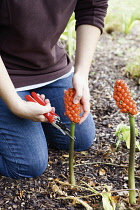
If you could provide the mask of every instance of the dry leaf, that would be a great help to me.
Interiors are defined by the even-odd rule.
[[[116,205],[117,209],[122,210],[126,209],[125,203],[124,202],[120,202]]]
[[[92,207],[95,209],[100,209],[100,204],[98,203],[94,203],[96,204],[92,204]]]
[[[91,180],[90,179],[89,184],[91,187],[95,187],[96,185],[96,183]]]
[[[100,169],[99,171],[99,175],[103,176],[104,174],[105,176],[106,172],[104,169]]]
[[[23,193],[22,189],[19,193],[19,197],[22,198],[23,197]]]
[[[109,149],[111,152],[115,152],[116,149],[112,143],[109,147]],[[114,159],[115,159],[115,158],[114,157]]]
[[[58,187],[55,183],[52,187],[52,191],[56,194],[60,195],[64,195],[67,196],[67,194],[59,188],[59,185]]]
[[[112,199],[114,203],[117,204],[119,202],[120,196],[111,196],[111,201]]]
[[[52,190],[54,193],[59,191],[59,188],[56,184],[52,186]]]
[[[61,157],[68,158],[69,158],[69,154],[65,154]]]
[[[50,181],[55,180],[51,177],[48,177],[48,181]]]
[[[108,128],[112,127],[113,125],[112,124],[108,124]]]
[[[86,151],[81,151],[81,154],[86,156],[87,154],[88,156],[88,152]]]
[[[85,206],[83,207],[87,210],[91,210],[94,209],[90,206],[84,201],[80,199],[73,196],[69,196],[65,197],[61,197],[56,199],[67,199],[72,200],[72,203],[73,205],[80,204],[83,206]]]
[[[59,181],[59,178],[56,178],[55,181],[59,183],[60,179]]]

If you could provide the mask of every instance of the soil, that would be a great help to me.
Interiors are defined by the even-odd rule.
[[[44,209],[51,210],[56,209],[60,210],[93,209],[103,209],[102,202],[102,196],[106,195],[110,196],[110,194],[99,194],[103,191],[111,191],[111,201],[115,203],[117,209],[140,209],[140,192],[137,190],[137,205],[133,206],[130,206],[128,198],[128,172],[129,152],[124,141],[122,141],[116,150],[116,144],[118,140],[115,134],[116,128],[122,121],[125,125],[129,125],[128,115],[120,113],[116,106],[112,96],[114,83],[118,78],[125,80],[133,93],[133,98],[136,100],[138,109],[140,110],[140,87],[137,82],[137,81],[125,74],[124,70],[126,65],[131,58],[137,54],[137,50],[140,45],[140,32],[137,27],[134,31],[127,35],[120,33],[114,33],[110,34],[104,33],[100,38],[91,68],[89,77],[89,81],[91,96],[91,110],[96,126],[96,138],[92,146],[86,151],[74,153],[75,165],[74,169],[77,187],[71,187],[68,183],[68,152],[51,149],[49,151],[49,165],[44,174],[39,177],[29,179],[17,180],[1,176],[0,177],[0,210],[7,210],[15,209],[20,210],[25,209],[46,210]],[[136,149],[135,162],[135,176],[136,188],[140,190],[140,152]],[[136,117],[136,124],[139,129],[140,126],[139,114]],[[140,135],[138,135],[136,140],[140,141]]]

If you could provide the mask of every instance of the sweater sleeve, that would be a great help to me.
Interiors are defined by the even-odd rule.
[[[106,15],[108,4],[108,0],[78,0],[77,3],[75,10],[76,28],[76,30],[79,25],[87,24],[85,25],[92,25],[97,27],[101,30],[101,34],[103,32],[104,22],[104,18]]]

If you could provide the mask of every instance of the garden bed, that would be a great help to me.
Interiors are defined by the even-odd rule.
[[[112,96],[114,83],[117,78],[124,79],[130,88],[130,90],[134,92],[133,98],[136,100],[139,111],[140,109],[140,87],[135,80],[126,76],[124,73],[124,69],[128,61],[134,56],[136,56],[136,52],[140,43],[140,36],[137,35],[138,30],[136,30],[128,35],[114,33],[110,35],[105,33],[102,35],[97,48],[91,68],[89,80],[91,95],[91,110],[96,126],[96,138],[91,148],[86,151],[80,152],[75,152],[75,172],[76,182],[78,186],[73,188],[68,185],[68,152],[66,151],[49,150],[49,165],[44,174],[39,177],[30,179],[16,180],[0,176],[0,210],[17,209],[29,209],[50,210],[57,209],[61,210],[68,209],[68,210],[85,209],[84,204],[76,204],[76,197],[80,198],[93,209],[103,209],[101,200],[103,196],[97,195],[88,196],[95,193],[88,190],[91,187],[100,193],[104,190],[112,191],[112,197],[116,203],[118,202],[116,209],[140,209],[140,197],[137,190],[137,198],[139,195],[139,203],[134,207],[130,207],[128,203],[128,163],[129,151],[124,142],[121,142],[117,150],[115,149],[117,140],[115,133],[117,125],[122,122],[128,125],[128,117],[125,115],[120,113],[116,106]],[[136,188],[140,190],[140,152],[136,150],[136,163],[135,168]],[[136,124],[139,129],[140,125],[139,114],[136,118]],[[140,134],[136,139],[140,141]]]

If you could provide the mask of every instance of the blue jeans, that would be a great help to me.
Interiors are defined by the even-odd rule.
[[[49,123],[34,122],[30,120],[24,119],[17,116],[12,113],[0,98],[0,174],[17,179],[26,177],[29,178],[37,176],[42,174],[45,170],[47,166],[48,162],[48,144],[53,145],[56,149],[67,150],[69,149],[69,137],[64,135],[58,130]],[[60,117],[63,122],[69,127],[70,123],[69,119],[64,114],[64,105],[63,101],[64,93],[64,89],[67,89],[72,86],[72,75],[64,79],[61,79],[44,87],[38,88],[37,89],[18,92],[19,96],[23,99],[25,99],[25,95],[30,94],[31,90],[41,94],[45,94],[46,98],[50,99],[51,105],[56,108],[56,112]],[[95,127],[93,119],[91,113],[86,120],[80,125],[76,123],[75,137],[76,135],[75,146],[75,151],[80,151],[85,150],[89,148],[93,142],[95,135]]]

